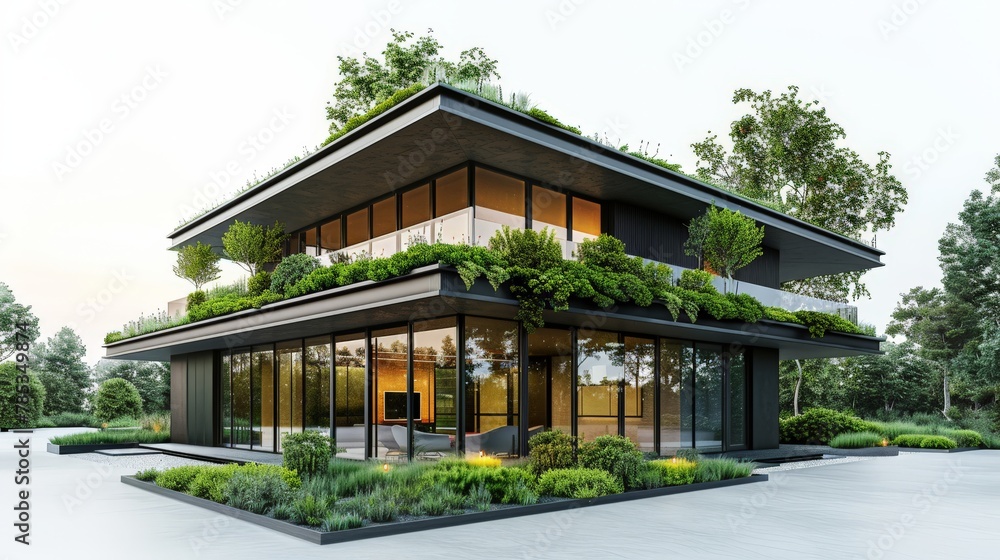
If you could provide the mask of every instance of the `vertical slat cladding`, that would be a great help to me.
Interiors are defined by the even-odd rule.
[[[687,268],[697,268],[699,263],[696,258],[684,254],[683,246],[688,237],[687,225],[684,221],[643,208],[621,203],[604,204],[605,212],[609,217],[605,221],[606,230],[624,242],[627,253],[634,255]],[[734,279],[772,288],[779,288],[779,253],[775,248],[763,247],[764,253],[749,265],[737,271]]]
[[[171,359],[171,379],[170,383],[171,389],[171,441],[175,443],[187,443],[188,408],[187,379],[187,355],[173,355]]]
[[[696,268],[698,264],[696,258],[684,255],[683,245],[688,236],[686,226],[681,220],[663,215],[650,210],[621,203],[615,203],[604,207],[612,206],[611,234],[624,242],[626,250],[629,254],[688,268]]]
[[[187,422],[186,427],[187,443],[195,445],[212,445],[213,405],[213,388],[212,384],[213,364],[213,353],[210,351],[187,355],[186,380],[186,400]]]

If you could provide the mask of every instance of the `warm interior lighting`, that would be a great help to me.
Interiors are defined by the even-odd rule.
[[[881,441],[883,447],[884,447],[888,446],[889,442],[887,439],[883,439],[882,442]]]

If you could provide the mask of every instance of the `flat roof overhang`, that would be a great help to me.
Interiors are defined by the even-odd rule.
[[[510,109],[439,83],[426,89],[261,184],[174,231],[169,237],[171,249],[198,241],[220,247],[222,235],[234,219],[267,225],[280,220],[290,232],[323,220],[335,211],[349,209],[446,169],[471,160],[603,200],[631,203],[688,221],[713,204],[739,211],[766,226],[764,244],[780,251],[779,278],[781,282],[822,275],[880,267],[883,252],[858,241],[836,234],[678,173],[660,167]]]
[[[168,361],[172,355],[211,350],[224,350],[334,333],[348,333],[370,327],[381,327],[457,314],[477,315],[512,319],[517,311],[518,301],[504,291],[494,291],[486,281],[477,281],[468,291],[455,270],[437,265],[416,269],[408,275],[378,283],[366,282],[320,292],[265,306],[258,310],[249,310],[173,328],[105,345],[107,358],[158,361]],[[811,338],[806,327],[765,321],[754,324],[703,319],[693,324],[683,319],[674,322],[665,308],[657,304],[646,308],[629,304],[601,310],[588,302],[576,301],[565,312],[545,312],[546,324],[617,331],[723,344],[729,350],[736,346],[777,348],[781,359],[836,357],[879,353],[880,338],[829,332],[823,338]]]

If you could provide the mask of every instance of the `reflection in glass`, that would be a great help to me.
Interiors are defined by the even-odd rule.
[[[278,369],[279,415],[279,438],[284,434],[302,432],[303,398],[302,345],[301,340],[282,342],[276,345]],[[279,439],[277,450],[281,451],[281,443]]]
[[[221,427],[222,433],[221,440],[221,444],[227,447],[232,446],[232,401],[230,357],[229,354],[224,354],[221,359],[220,386],[220,395]]]
[[[454,317],[421,322],[414,325],[413,372],[414,391],[428,397],[420,399],[421,410],[419,415],[421,419],[417,426],[419,431],[443,433],[455,436],[457,424],[457,412],[456,407],[458,390],[456,332],[456,321]]]
[[[746,405],[747,389],[744,352],[739,351],[730,355],[729,360],[730,412],[729,441],[729,446],[746,446],[746,418],[747,410]]]
[[[391,425],[406,425],[409,404],[407,397],[408,371],[407,326],[373,331],[371,340],[373,388],[372,401],[372,423],[377,425],[376,436],[371,455],[379,458],[400,453],[400,447],[392,434]],[[418,411],[414,411],[415,420],[419,415]]]
[[[722,357],[721,348],[710,345],[697,344],[695,351],[695,400],[696,404],[695,433],[695,446],[699,449],[721,449],[722,441],[722,410],[723,390]]]
[[[320,235],[321,253],[325,253],[339,250],[343,248],[341,236],[342,236],[341,227],[341,220],[338,218],[325,223],[320,228]]]
[[[252,448],[267,451],[275,451],[274,430],[274,403],[273,364],[273,348],[268,345],[254,348],[252,353],[251,386],[253,390],[253,438],[251,442]]]
[[[251,409],[250,394],[250,355],[249,350],[235,352],[232,357],[232,364],[233,420],[233,446],[238,447],[249,448],[251,439],[251,424],[250,413]]]
[[[623,386],[625,425],[625,435],[643,451],[655,452],[654,430],[655,422],[654,414],[655,370],[656,353],[654,340],[650,339],[624,336],[625,352]]]
[[[678,448],[692,448],[692,424],[691,413],[693,409],[691,401],[693,394],[690,389],[692,376],[691,349],[688,343],[661,338],[660,346],[660,455],[675,455]]]
[[[528,335],[529,368],[528,373],[529,395],[529,430],[533,431],[538,426],[542,426],[546,429],[557,429],[571,434],[572,426],[571,404],[572,386],[572,363],[573,357],[570,331],[565,329],[541,328]]]
[[[335,393],[336,399],[335,418],[337,447],[345,449],[344,456],[355,459],[364,459],[364,431],[365,373],[365,343],[363,333],[339,336],[335,339]]]
[[[372,206],[372,237],[374,238],[396,231],[396,217],[396,199],[394,195],[392,197],[376,202]]]
[[[518,362],[519,358],[518,343],[518,324],[513,321],[468,317],[465,325],[466,385],[465,389],[466,409],[466,430],[472,433],[483,433],[500,426],[518,426]]]
[[[582,441],[590,441],[601,435],[617,435],[619,431],[619,397],[624,371],[624,352],[617,333],[600,331],[588,332],[581,330],[578,336],[577,351],[578,376],[577,395],[578,410],[577,429]]]
[[[321,432],[325,435],[330,435],[330,374],[331,346],[329,337],[319,337],[311,339],[307,339],[305,343],[305,429]]]

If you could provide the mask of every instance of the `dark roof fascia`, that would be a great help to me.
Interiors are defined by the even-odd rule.
[[[510,133],[578,158],[588,157],[592,163],[668,189],[654,178],[666,179],[675,184],[673,190],[693,198],[726,203],[718,205],[736,209],[764,224],[784,230],[798,229],[814,240],[824,239],[872,261],[874,266],[881,266],[879,259],[885,252],[858,241],[772,209],[766,206],[612,148],[586,137],[540,121],[527,115],[445,84],[434,84],[415,94],[354,130],[257,185],[173,231],[167,238],[176,237],[266,190],[292,174],[318,161],[331,153],[348,145],[407,111],[436,96],[452,101],[442,102],[440,109],[487,126]],[[512,130],[501,122],[476,114],[476,110],[511,121],[538,134],[528,134]],[[692,196],[692,192],[682,192],[677,185],[703,196]],[[550,138],[548,142],[542,141],[546,135]]]

